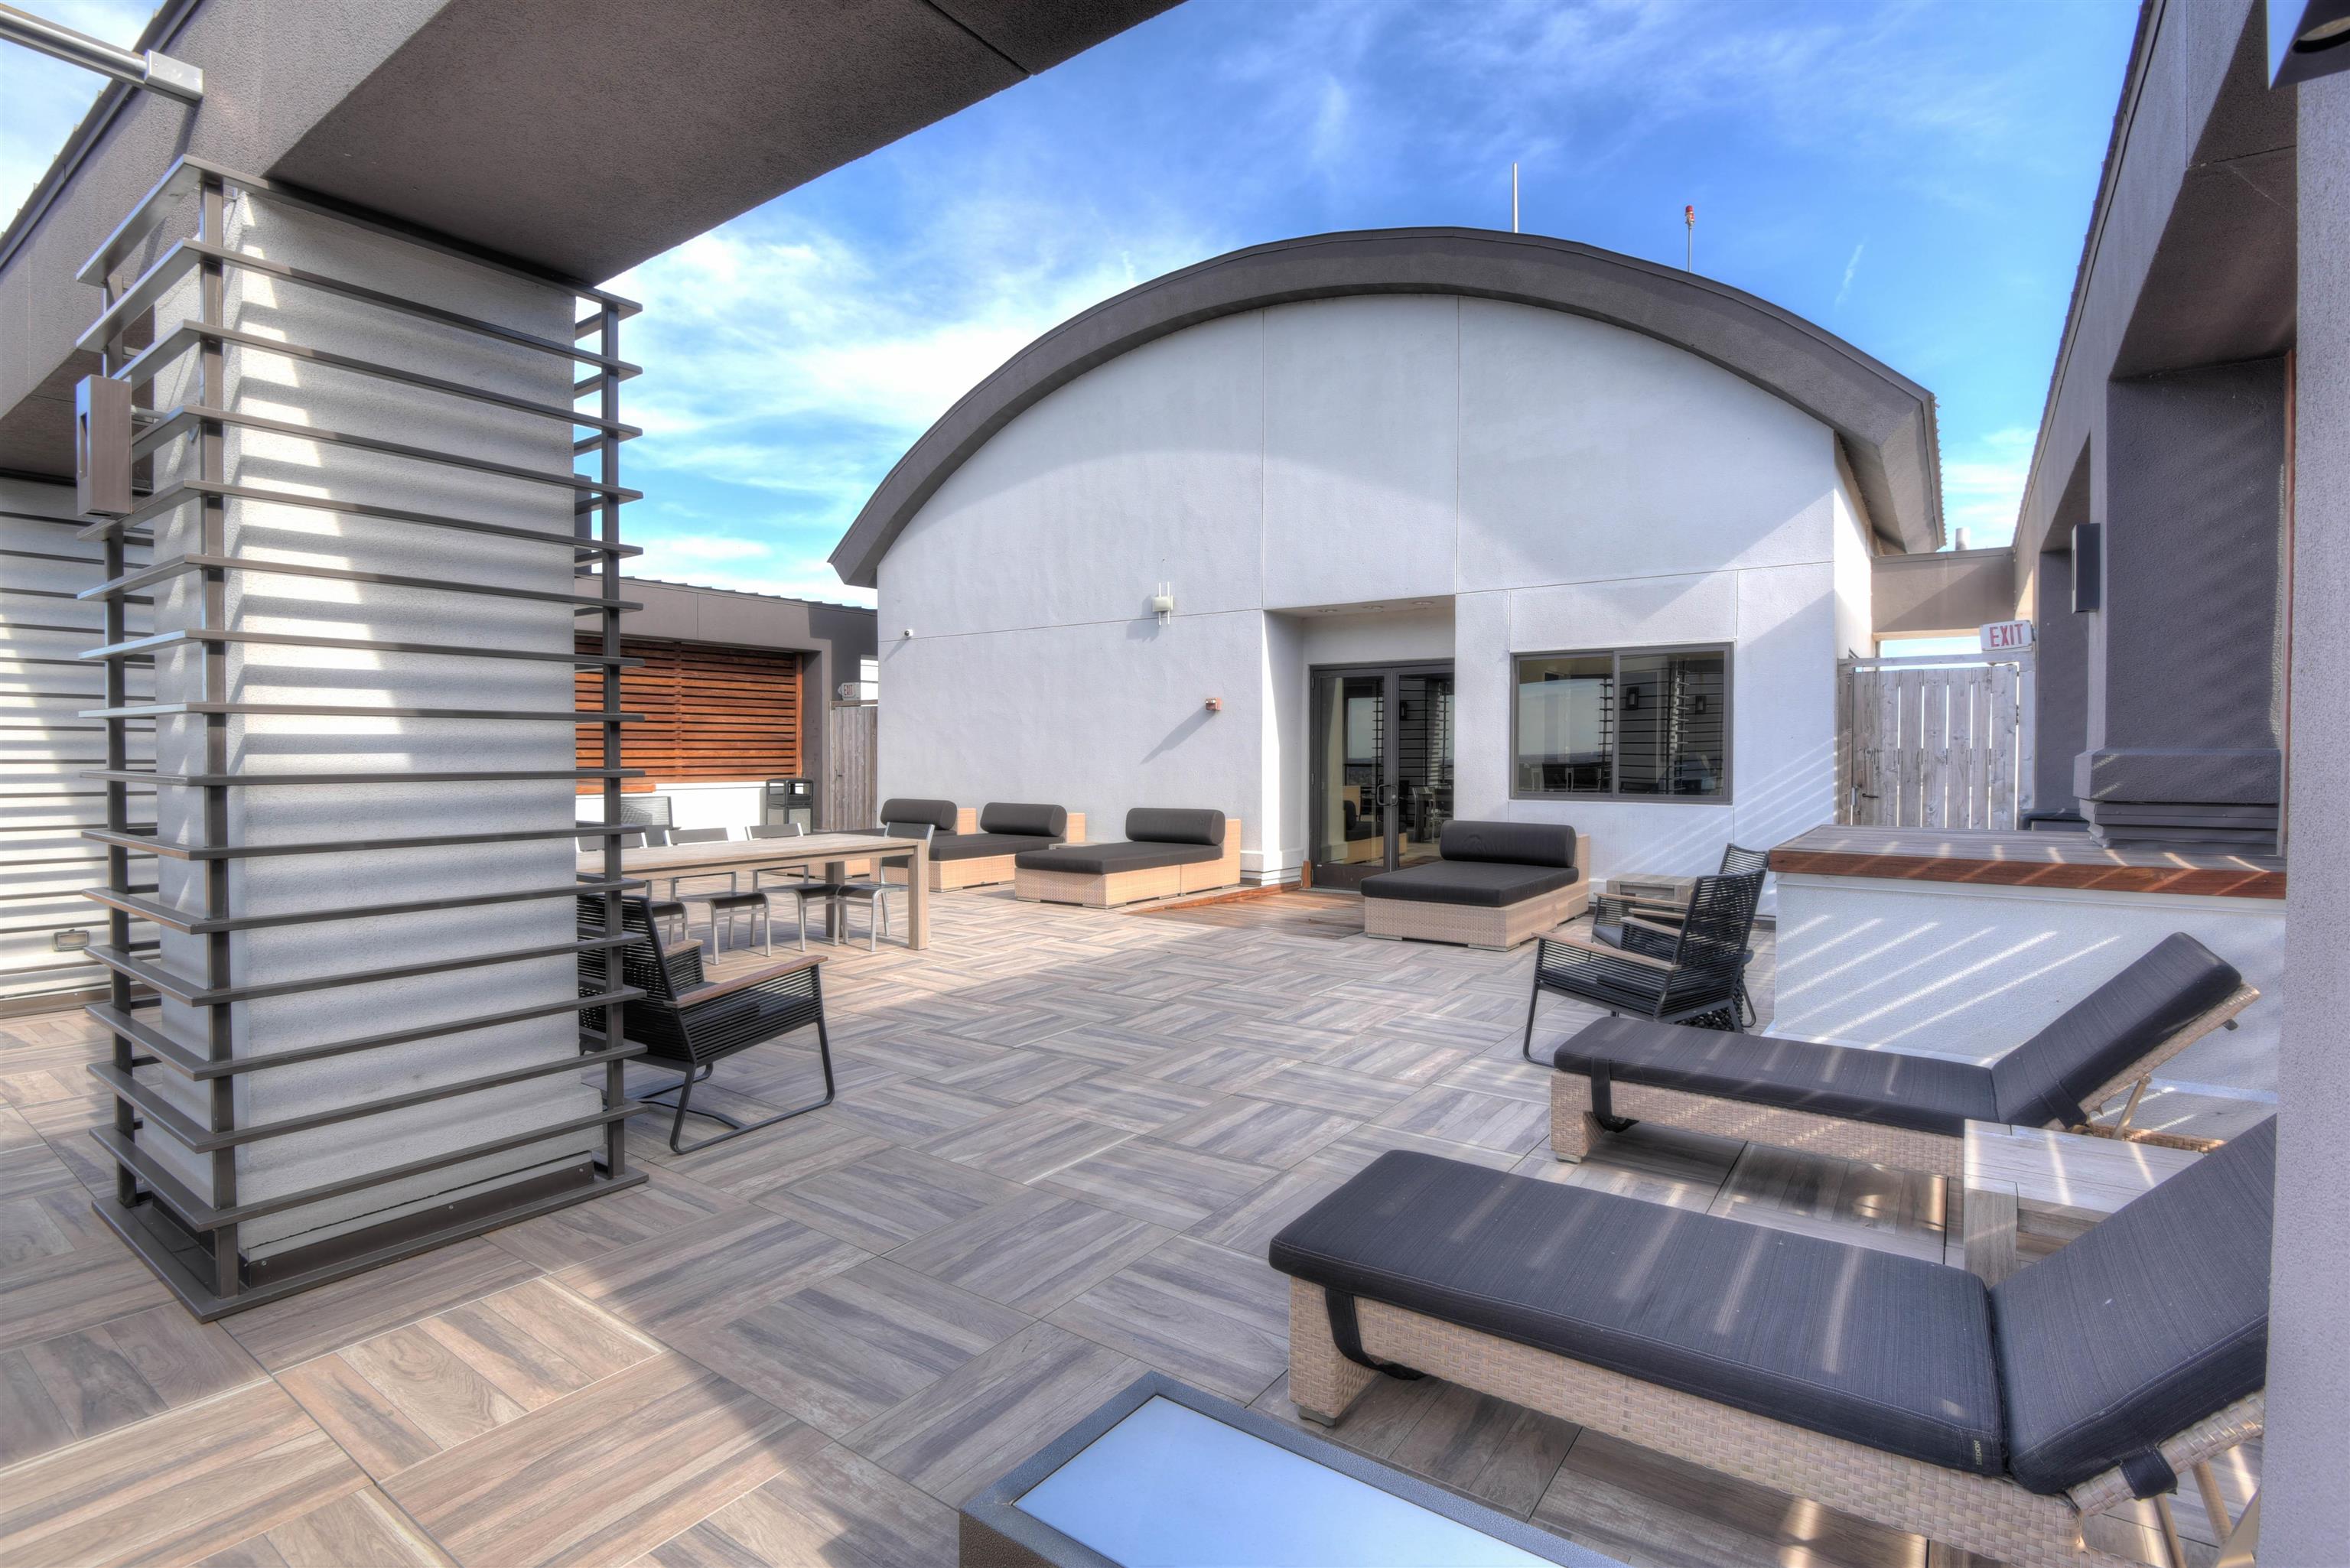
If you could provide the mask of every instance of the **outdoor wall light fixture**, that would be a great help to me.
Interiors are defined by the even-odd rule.
[[[1174,612],[1175,604],[1170,584],[1163,582],[1157,586],[1150,602],[1150,607],[1159,624],[1167,624]]]
[[[1640,690],[1638,686],[1627,685],[1625,690],[1624,708],[1627,711],[1635,711],[1640,708]]]
[[[2350,0],[2268,0],[2267,14],[2272,86],[2284,86],[2350,68]]]
[[[1211,696],[1206,699],[1204,703],[1205,711],[1211,713],[1221,712],[1223,708],[1223,700],[1219,697]]]

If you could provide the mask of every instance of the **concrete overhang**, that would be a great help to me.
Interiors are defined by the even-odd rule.
[[[0,467],[44,476],[70,474],[70,387],[97,362],[71,347],[99,309],[99,294],[73,274],[180,153],[315,191],[463,245],[588,284],[602,281],[807,181],[983,99],[1171,6],[1177,0],[392,0],[289,7],[266,0],[172,0],[140,41],[203,69],[208,93],[200,108],[110,86],[0,246]]]
[[[1210,320],[1278,304],[1376,294],[1458,295],[1560,310],[1639,332],[1703,358],[1808,412],[1835,431],[1883,545],[1893,551],[1930,552],[1943,538],[1935,416],[1932,394],[1847,343],[1766,301],[1714,281],[1615,253],[1554,238],[1451,227],[1339,233],[1287,240],[1233,252],[1150,281],[1079,314],[1031,343],[958,401],[893,467],[830,556],[844,581],[869,587],[893,540],[950,475],[1018,414],[1094,368],[1149,341]]]
[[[2014,551],[2005,547],[1877,556],[1872,561],[1872,627],[1877,637],[1954,635],[1971,633],[1982,625],[2012,618],[2016,607],[2017,587]]]

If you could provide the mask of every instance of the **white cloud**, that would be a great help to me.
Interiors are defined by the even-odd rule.
[[[1865,249],[1866,239],[1856,245],[1843,273],[1841,282],[1833,302],[1834,306],[1840,306],[1848,294],[1854,279],[1858,263]]]
[[[1968,530],[1971,548],[2002,545],[2012,538],[2021,501],[2028,478],[2036,432],[2033,427],[2016,426],[1987,433],[1954,454],[1946,452],[1941,467],[1946,529],[1953,536],[1960,527]]]

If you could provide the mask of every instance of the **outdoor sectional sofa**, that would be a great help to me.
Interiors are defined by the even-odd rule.
[[[1057,846],[1024,852],[1014,856],[1014,894],[1020,899],[1103,907],[1238,886],[1242,822],[1219,811],[1139,807],[1127,813],[1125,842]]]
[[[928,822],[936,828],[928,849],[929,889],[941,891],[1012,881],[1014,874],[1014,859],[1019,853],[1083,840],[1085,815],[1048,804],[992,803],[975,811],[944,800],[894,798],[882,804],[883,822]],[[904,873],[892,869],[890,879],[901,880]]]
[[[1309,1418],[1333,1426],[1378,1374],[1436,1376],[1688,1462],[2024,1568],[2123,1563],[2084,1542],[2082,1521],[2126,1499],[2170,1491],[2178,1475],[2261,1433],[2262,1417],[2275,1139],[2272,1118],[2155,1189],[2062,1250],[1990,1289],[1963,1269],[1409,1152],[1388,1152],[1282,1231],[1270,1245],[1272,1265],[1292,1276],[1288,1396]]]
[[[1440,859],[1367,877],[1360,886],[1366,935],[1390,940],[1409,939],[1506,950],[1580,915],[1588,904],[1588,844],[1569,826],[1457,820],[1445,825],[1439,839]]]
[[[2232,1020],[2260,994],[2236,970],[2185,933],[2173,933],[2016,1048],[1987,1066],[1913,1054],[1719,1032],[1616,1016],[1592,1023],[1552,1050],[1552,1153],[1561,1160],[1581,1159],[1595,1130],[1620,1130],[1636,1119],[1820,1155],[1892,1165],[1950,1179],[1955,1195],[1964,1173],[1964,1134],[1969,1120],[2027,1127],[2075,1127],[2121,1091],[2137,1086],[2189,1044]],[[1531,1060],[1534,1014],[1529,1007],[1527,1053]],[[2137,1105],[2134,1092],[2122,1126]]]

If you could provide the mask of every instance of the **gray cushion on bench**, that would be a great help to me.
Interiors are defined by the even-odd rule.
[[[1575,828],[1559,825],[1477,820],[1454,820],[1444,825],[1440,839],[1440,853],[1447,861],[1497,862],[1572,868],[1576,865],[1577,836]]]
[[[1058,846],[1017,854],[1015,867],[1088,875],[1101,875],[1193,864],[1212,863],[1222,857],[1218,848],[1194,844],[1144,842]]]
[[[1981,1065],[1891,1051],[1877,1051],[1718,1031],[1618,1016],[1595,1022],[1556,1046],[1553,1061],[1560,1070],[1587,1075],[1604,1060],[1616,1080],[1949,1136],[1962,1137],[1967,1119],[1995,1120],[1991,1070]]]
[[[1051,847],[1059,840],[1047,836],[983,832],[951,835],[933,840],[930,849],[930,858],[934,861],[955,861],[1011,855]]]
[[[2190,1019],[2223,1001],[2243,983],[2240,972],[2185,933],[2174,933],[1991,1066],[1998,1120],[2022,1126],[2043,1126],[2073,1120],[2077,1104]]]
[[[1994,1474],[2002,1470],[2002,1422],[1985,1290],[1966,1271],[1400,1150],[1386,1154],[1274,1238],[1269,1255],[1274,1268],[1317,1284],[1416,1312],[1802,1427],[1955,1469]]]
[[[931,823],[941,836],[954,834],[959,817],[958,809],[954,802],[944,800],[894,797],[882,803],[879,819],[883,823]]]
[[[2012,1276],[1992,1292],[1995,1345],[2006,1393],[2009,1465],[2017,1480],[2036,1492],[2060,1492],[2148,1449],[2264,1386],[2275,1157],[2273,1117],[2168,1180],[2054,1253]]]
[[[1573,885],[1576,877],[1572,870],[1549,867],[1468,861],[1440,860],[1368,877],[1358,888],[1364,898],[1490,908],[1504,907]]]
[[[1041,837],[1056,841],[1066,837],[1069,813],[1060,805],[1045,804],[991,803],[982,807],[977,823],[982,834]]]
[[[1225,825],[1225,815],[1220,810],[1138,807],[1128,811],[1125,825],[1126,838],[1130,841],[1198,845],[1222,847]]]

